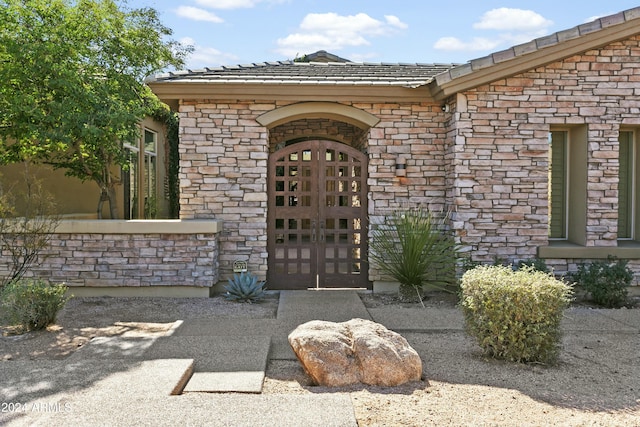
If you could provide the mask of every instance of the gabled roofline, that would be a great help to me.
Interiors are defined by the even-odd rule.
[[[614,15],[607,16],[585,24],[544,37],[480,58],[437,75],[429,85],[434,100],[441,101],[457,93],[464,91],[518,74],[594,49],[640,34],[640,6]]]
[[[299,75],[290,70],[281,75],[274,73],[260,74],[261,67],[290,66],[289,62],[265,63],[215,69],[177,71],[148,78],[146,82],[158,97],[176,109],[180,99],[236,99],[245,100],[270,99],[292,101],[328,101],[332,102],[344,100],[355,102],[398,101],[439,103],[452,95],[519,74],[616,42],[640,35],[640,6],[605,17],[473,60],[463,65],[423,64],[394,64],[401,67],[406,65],[438,67],[432,74],[406,75],[397,76],[385,73],[378,76],[375,71],[369,74],[349,76],[349,67],[388,66],[393,64],[325,63],[291,63],[301,67],[310,67]],[[315,75],[307,72],[315,67],[327,68],[339,66],[340,73]]]

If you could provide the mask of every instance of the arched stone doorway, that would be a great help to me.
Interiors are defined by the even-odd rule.
[[[366,153],[368,130],[378,119],[352,107],[329,103],[304,103],[286,107],[288,113],[276,110],[260,117],[270,130],[270,153],[268,165],[268,190],[267,237],[268,263],[267,280],[271,289],[345,288],[368,288],[367,247],[368,222],[367,217],[367,177],[368,157]]]

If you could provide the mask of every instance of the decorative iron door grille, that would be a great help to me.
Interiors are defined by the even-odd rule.
[[[268,281],[270,289],[303,289],[319,287],[368,287],[366,260],[367,248],[367,193],[366,184],[367,156],[352,147],[334,141],[315,140],[296,143],[271,154],[269,162],[268,240]]]

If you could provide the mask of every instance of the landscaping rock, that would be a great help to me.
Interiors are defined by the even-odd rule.
[[[289,334],[288,340],[293,350],[304,369],[316,384],[327,386],[343,386],[361,383],[370,385],[387,386],[396,386],[407,382],[420,380],[422,375],[422,363],[418,354],[401,335],[389,330],[382,325],[368,320],[353,319],[346,322],[338,323],[323,321],[311,321],[299,326]]]

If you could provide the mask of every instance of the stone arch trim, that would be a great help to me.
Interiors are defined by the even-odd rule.
[[[303,102],[282,107],[265,113],[256,118],[257,122],[266,127],[271,128],[290,121],[307,118],[327,118],[342,121],[351,124],[360,128],[365,129],[375,126],[380,120],[378,117],[357,108],[342,104],[330,102]]]
[[[269,128],[269,142],[270,152],[289,144],[293,141],[299,141],[317,139],[325,139],[337,141],[362,151],[370,128],[362,128],[343,121],[339,121],[325,118],[308,118],[289,121],[274,127]]]

